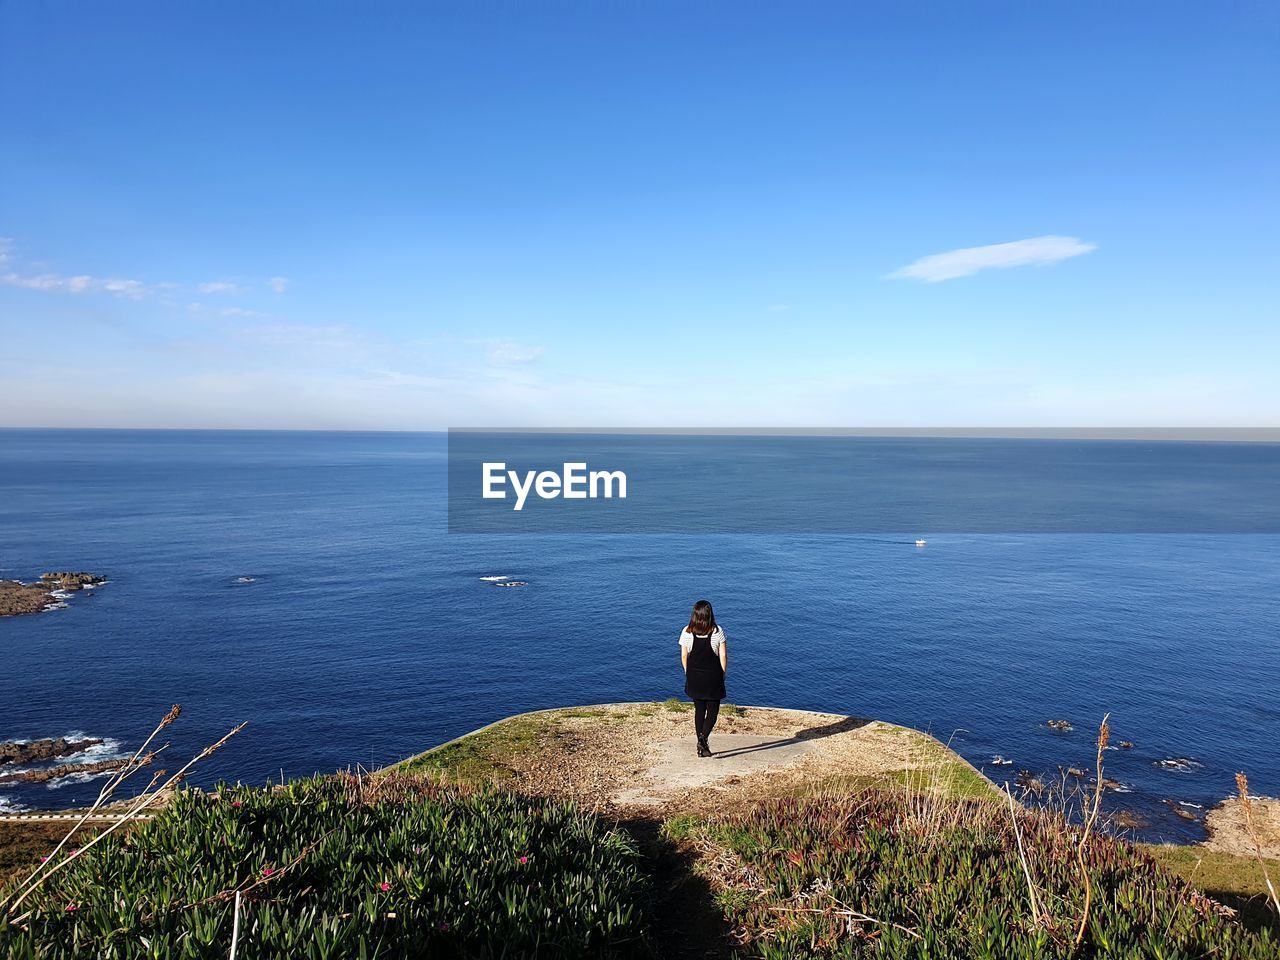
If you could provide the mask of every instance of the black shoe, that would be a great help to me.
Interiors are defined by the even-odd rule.
[[[706,740],[703,738],[698,738],[697,755],[700,757],[708,757],[712,755]]]

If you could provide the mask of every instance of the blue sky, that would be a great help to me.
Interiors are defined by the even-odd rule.
[[[1270,3],[745,3],[189,4],[0,3],[0,82],[6,96],[0,171],[0,425],[426,429],[487,425],[689,426],[1276,425],[1279,420],[1280,8]]]

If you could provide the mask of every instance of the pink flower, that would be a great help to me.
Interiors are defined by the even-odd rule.
[[[238,800],[235,800],[231,802],[230,806],[234,808],[239,808],[242,806],[242,802]]]
[[[69,854],[70,857],[76,857],[80,853],[80,849],[72,849]]]
[[[41,858],[41,864],[46,863],[50,860],[52,855],[46,855]]]
[[[269,865],[263,867],[262,872],[263,877],[269,877],[273,875],[276,871],[274,867]]]
[[[450,928],[450,924],[446,921],[442,921],[438,923],[438,930],[442,932],[447,932]]]
[[[75,913],[78,909],[78,904],[71,902],[66,905],[65,910],[66,913]]]
[[[523,864],[527,864],[529,858],[525,855],[519,856],[519,863]]]
[[[379,886],[380,892],[388,892],[391,888],[391,883],[387,881],[383,881]]]

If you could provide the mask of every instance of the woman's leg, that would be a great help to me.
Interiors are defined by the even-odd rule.
[[[708,738],[717,721],[720,704],[719,700],[706,701],[705,716],[701,728],[701,735],[704,740]]]
[[[709,702],[701,699],[694,699],[694,716],[695,734],[701,740],[704,736],[704,724]]]

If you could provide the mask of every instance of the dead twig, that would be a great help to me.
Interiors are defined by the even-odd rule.
[[[829,917],[838,917],[861,923],[872,923],[891,927],[916,939],[920,939],[920,934],[913,928],[908,927],[889,921],[873,917],[847,907],[836,900],[838,907],[834,909],[829,907],[806,907],[779,905],[768,907],[769,911],[775,913],[817,914]]]
[[[243,722],[232,729],[218,741],[206,747],[156,789],[156,784],[165,771],[158,772],[153,778],[147,789],[135,799],[132,805],[122,817],[88,843],[76,855],[82,855],[124,825],[133,820],[137,814],[153,803],[168,790],[180,784],[192,767],[215,752],[248,724]],[[51,859],[43,865],[44,873],[38,869],[9,907],[9,914],[14,914],[26,899],[55,873],[67,865],[74,858],[68,857],[56,862]],[[29,912],[16,919],[21,924],[30,916]]]
[[[72,826],[55,848],[35,870],[28,876],[19,889],[23,889],[33,882],[45,867],[51,863],[81,828],[129,777],[152,762],[156,756],[166,748],[167,744],[149,753],[144,752],[159,733],[175,721],[181,713],[181,706],[175,703],[124,766],[104,784],[96,800]]]
[[[1091,807],[1086,812],[1077,849],[1077,858],[1082,874],[1085,886],[1085,900],[1075,940],[1075,946],[1078,950],[1083,940],[1092,905],[1092,883],[1085,857],[1085,849],[1098,818],[1104,779],[1103,774],[1103,756],[1110,739],[1109,713],[1104,715],[1100,726],[1097,744],[1096,767],[1096,782]]]
[[[1013,798],[1006,781],[1004,790],[1008,800],[1012,825],[1017,844],[1019,858],[1027,885],[1033,920],[1038,925],[1042,920],[1042,913],[1039,902],[1034,881],[1032,877],[1024,847]]]

